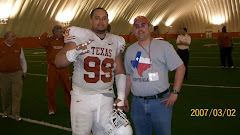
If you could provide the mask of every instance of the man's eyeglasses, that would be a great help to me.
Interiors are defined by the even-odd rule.
[[[149,25],[145,23],[141,23],[143,24],[138,25],[140,24],[134,24],[134,26],[137,30],[138,29],[141,27],[141,28],[145,28]]]

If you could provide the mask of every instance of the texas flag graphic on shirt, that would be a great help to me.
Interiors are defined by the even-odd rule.
[[[149,68],[150,68],[151,64],[150,59],[148,58],[141,57],[141,53],[139,50],[136,55],[135,60],[131,60],[131,63],[133,68],[137,68],[138,74],[142,77],[143,77],[142,74],[143,72]]]

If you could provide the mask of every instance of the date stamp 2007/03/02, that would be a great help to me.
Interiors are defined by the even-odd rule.
[[[216,108],[209,109],[205,108],[206,109],[191,109],[191,113],[190,116],[193,117],[236,117],[236,109],[227,108],[223,109],[216,109],[218,108],[214,109]]]

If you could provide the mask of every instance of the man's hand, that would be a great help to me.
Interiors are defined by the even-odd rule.
[[[124,108],[124,106],[117,106],[117,105],[121,100],[120,99],[116,99],[114,102],[112,109],[115,109],[116,105],[118,110],[119,109],[123,110]]]
[[[127,98],[125,98],[124,101],[124,110],[125,112],[129,112],[129,103]]]
[[[165,100],[160,101],[161,103],[166,102],[166,104],[164,108],[169,107],[169,108],[172,107],[173,107],[173,106],[176,101],[178,97],[178,94],[169,93],[171,94],[167,97],[169,98],[163,99]]]
[[[179,43],[182,44],[183,44],[183,41],[180,40]]]
[[[76,50],[79,51],[83,51],[79,54],[82,55],[86,53],[89,53],[89,49],[88,51],[87,46],[88,45],[93,41],[95,41],[90,39],[88,42],[78,45],[77,46]]]
[[[183,41],[179,41],[180,43],[180,44],[184,45],[188,45],[188,43]]]

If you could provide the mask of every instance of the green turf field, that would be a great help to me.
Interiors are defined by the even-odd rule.
[[[240,59],[240,39],[235,38],[234,41],[236,43],[233,52],[233,59],[236,69],[220,69],[219,49],[218,46],[210,44],[216,44],[216,39],[193,39],[190,48],[189,75],[189,79],[185,80],[179,97],[173,109],[172,130],[172,135],[236,135],[240,134],[239,128],[240,122]],[[46,92],[46,77],[47,65],[45,59],[45,49],[25,49],[24,51],[28,66],[28,72],[27,76],[24,80],[23,94],[21,108],[21,116],[33,120],[52,124],[64,127],[68,130],[70,127],[70,117],[64,97],[62,89],[60,84],[57,94],[56,101],[56,106],[57,110],[56,115],[52,116],[48,115]],[[23,121],[17,122],[11,118],[5,119],[0,118],[0,135],[70,135],[72,132],[64,130]],[[174,72],[169,72],[169,80],[172,85],[174,77]],[[167,40],[174,45],[175,45],[175,40]],[[0,113],[2,113],[2,107],[0,104]],[[218,109],[222,109],[222,113]],[[129,45],[132,43],[126,43]]]

